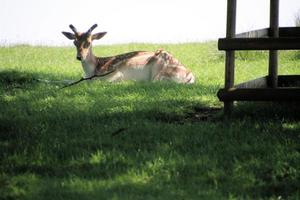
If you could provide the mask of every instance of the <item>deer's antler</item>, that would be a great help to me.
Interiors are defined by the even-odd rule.
[[[91,34],[91,32],[99,25],[95,24],[85,33],[90,34]]]
[[[78,33],[76,28],[71,24],[69,26],[72,31],[76,34]]]

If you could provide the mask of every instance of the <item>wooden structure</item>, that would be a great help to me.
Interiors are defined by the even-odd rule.
[[[227,0],[227,23],[226,38],[219,39],[218,44],[219,50],[226,50],[225,71],[225,88],[219,90],[217,95],[220,100],[224,102],[224,112],[229,115],[232,110],[234,101],[300,101],[300,75],[292,75],[278,76],[278,50],[293,50],[300,49],[300,27],[293,27],[279,28],[279,0],[270,0],[270,27],[264,29],[256,30],[240,34],[236,34],[236,14],[237,0]],[[236,85],[234,85],[235,57],[235,50],[269,50],[269,66],[268,75],[260,78]]]

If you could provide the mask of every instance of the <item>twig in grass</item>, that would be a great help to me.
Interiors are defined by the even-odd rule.
[[[75,85],[81,82],[86,80],[90,80],[96,77],[103,77],[108,75],[114,72],[116,70],[112,70],[112,71],[102,74],[96,74],[90,77],[84,78],[83,77],[80,79],[76,81],[64,86],[59,89],[61,89]]]
[[[120,134],[120,133],[125,131],[129,129],[127,128],[121,128],[111,134],[112,138],[113,137],[117,135]]]

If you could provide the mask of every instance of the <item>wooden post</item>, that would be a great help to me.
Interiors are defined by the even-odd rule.
[[[279,37],[279,0],[270,0],[270,29],[269,36],[271,37],[275,37],[275,38]],[[278,51],[276,50],[270,50],[269,53],[269,81],[268,86],[272,88],[276,88],[278,84]]]
[[[228,90],[234,86],[234,78],[235,58],[235,52],[236,51],[232,50],[230,51],[226,51],[225,70],[225,89]],[[227,0],[227,23],[226,34],[226,38],[234,38],[236,33],[236,0]],[[233,101],[225,101],[224,104],[224,113],[229,115],[231,112],[233,108]]]

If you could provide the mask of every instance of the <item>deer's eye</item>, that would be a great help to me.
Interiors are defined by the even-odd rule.
[[[84,48],[88,48],[90,46],[90,42],[85,42],[83,46]]]

